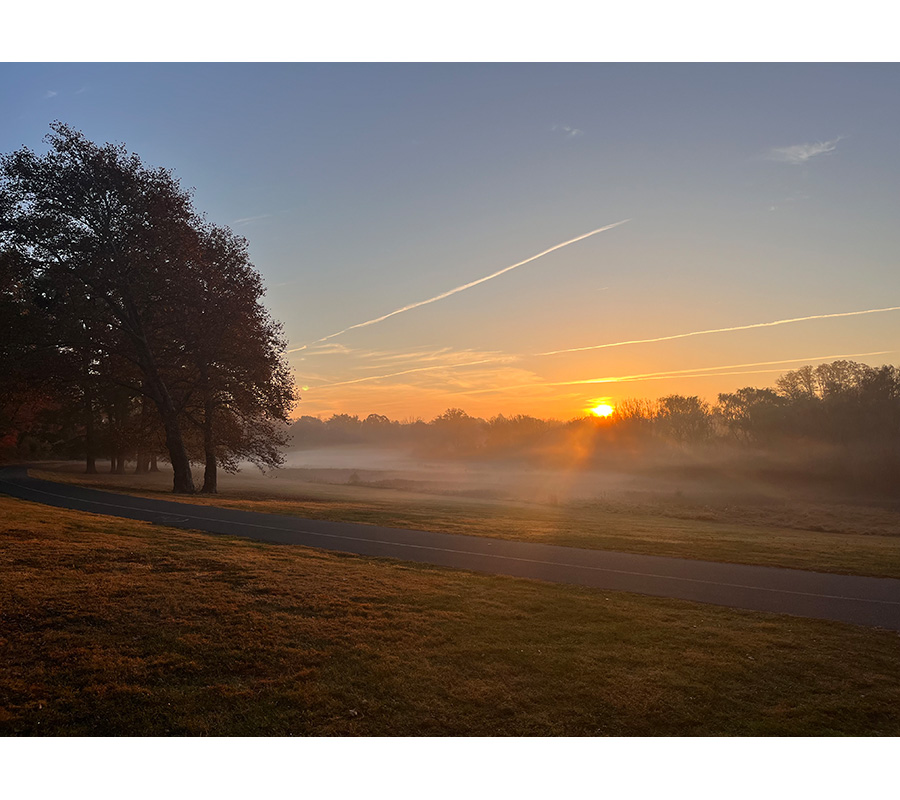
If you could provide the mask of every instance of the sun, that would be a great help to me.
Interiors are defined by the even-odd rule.
[[[598,417],[609,417],[614,413],[615,409],[612,405],[606,403],[602,403],[590,409],[590,413]]]

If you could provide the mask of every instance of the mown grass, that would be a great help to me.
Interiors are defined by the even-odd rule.
[[[251,542],[60,510],[0,497],[0,735],[898,735],[900,731],[900,635],[880,630],[455,571]]]
[[[675,497],[648,502],[599,501],[562,503],[555,505],[439,497],[358,486],[344,486],[269,480],[270,490],[248,489],[236,480],[224,475],[218,496],[172,496],[169,476],[89,475],[57,470],[31,470],[34,476],[182,502],[320,519],[523,540],[567,546],[862,575],[900,578],[900,512],[880,508],[800,503],[775,506],[707,505]]]

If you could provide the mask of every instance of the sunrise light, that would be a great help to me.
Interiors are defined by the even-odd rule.
[[[607,403],[602,403],[590,409],[590,413],[595,416],[603,418],[611,416],[615,410],[614,406]]]

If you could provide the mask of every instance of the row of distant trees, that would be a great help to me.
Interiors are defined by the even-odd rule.
[[[393,421],[376,413],[364,418],[342,414],[324,420],[304,415],[292,427],[294,446],[307,447],[360,443],[404,447],[422,456],[473,458],[513,458],[540,461],[564,461],[577,452],[582,461],[609,464],[609,457],[638,458],[661,452],[734,448],[745,458],[765,452],[809,469],[822,467],[812,462],[825,458],[861,479],[896,487],[900,482],[900,369],[894,366],[875,367],[845,360],[787,371],[771,388],[748,387],[718,395],[717,403],[709,403],[696,396],[671,395],[654,400],[634,399],[620,402],[608,418],[590,417],[564,422],[521,415],[476,419],[460,409],[450,409],[429,422],[421,420]]]
[[[191,463],[205,464],[203,492],[216,492],[218,466],[232,471],[242,459],[267,467],[280,464],[289,413],[295,402],[293,382],[283,354],[286,345],[280,326],[264,308],[262,279],[249,260],[247,242],[226,228],[211,224],[194,210],[190,196],[168,170],[149,168],[119,145],[98,146],[65,124],[55,123],[48,138],[49,152],[39,156],[27,148],[0,157],[0,455],[9,458],[51,454],[83,454],[89,472],[95,471],[98,456],[109,455],[112,471],[123,472],[128,459],[138,472],[153,469],[160,455],[173,464],[175,492],[194,492]]]

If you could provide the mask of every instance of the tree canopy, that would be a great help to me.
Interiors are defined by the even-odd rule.
[[[191,197],[169,170],[149,167],[121,145],[97,145],[66,124],[54,123],[43,156],[25,148],[0,157],[0,259],[2,286],[1,325],[12,326],[18,333],[3,360],[20,367],[13,380],[20,390],[37,384],[23,369],[41,353],[52,368],[44,374],[67,388],[56,396],[60,407],[80,409],[89,469],[98,443],[94,434],[102,419],[115,468],[123,469],[126,452],[155,452],[161,440],[173,468],[175,492],[194,492],[191,461],[206,462],[205,491],[216,491],[215,467],[233,469],[239,459],[270,466],[278,463],[283,425],[294,402],[293,382],[283,356],[285,344],[280,328],[262,304],[263,282],[249,260],[247,242],[226,229],[209,224],[193,207]]]

